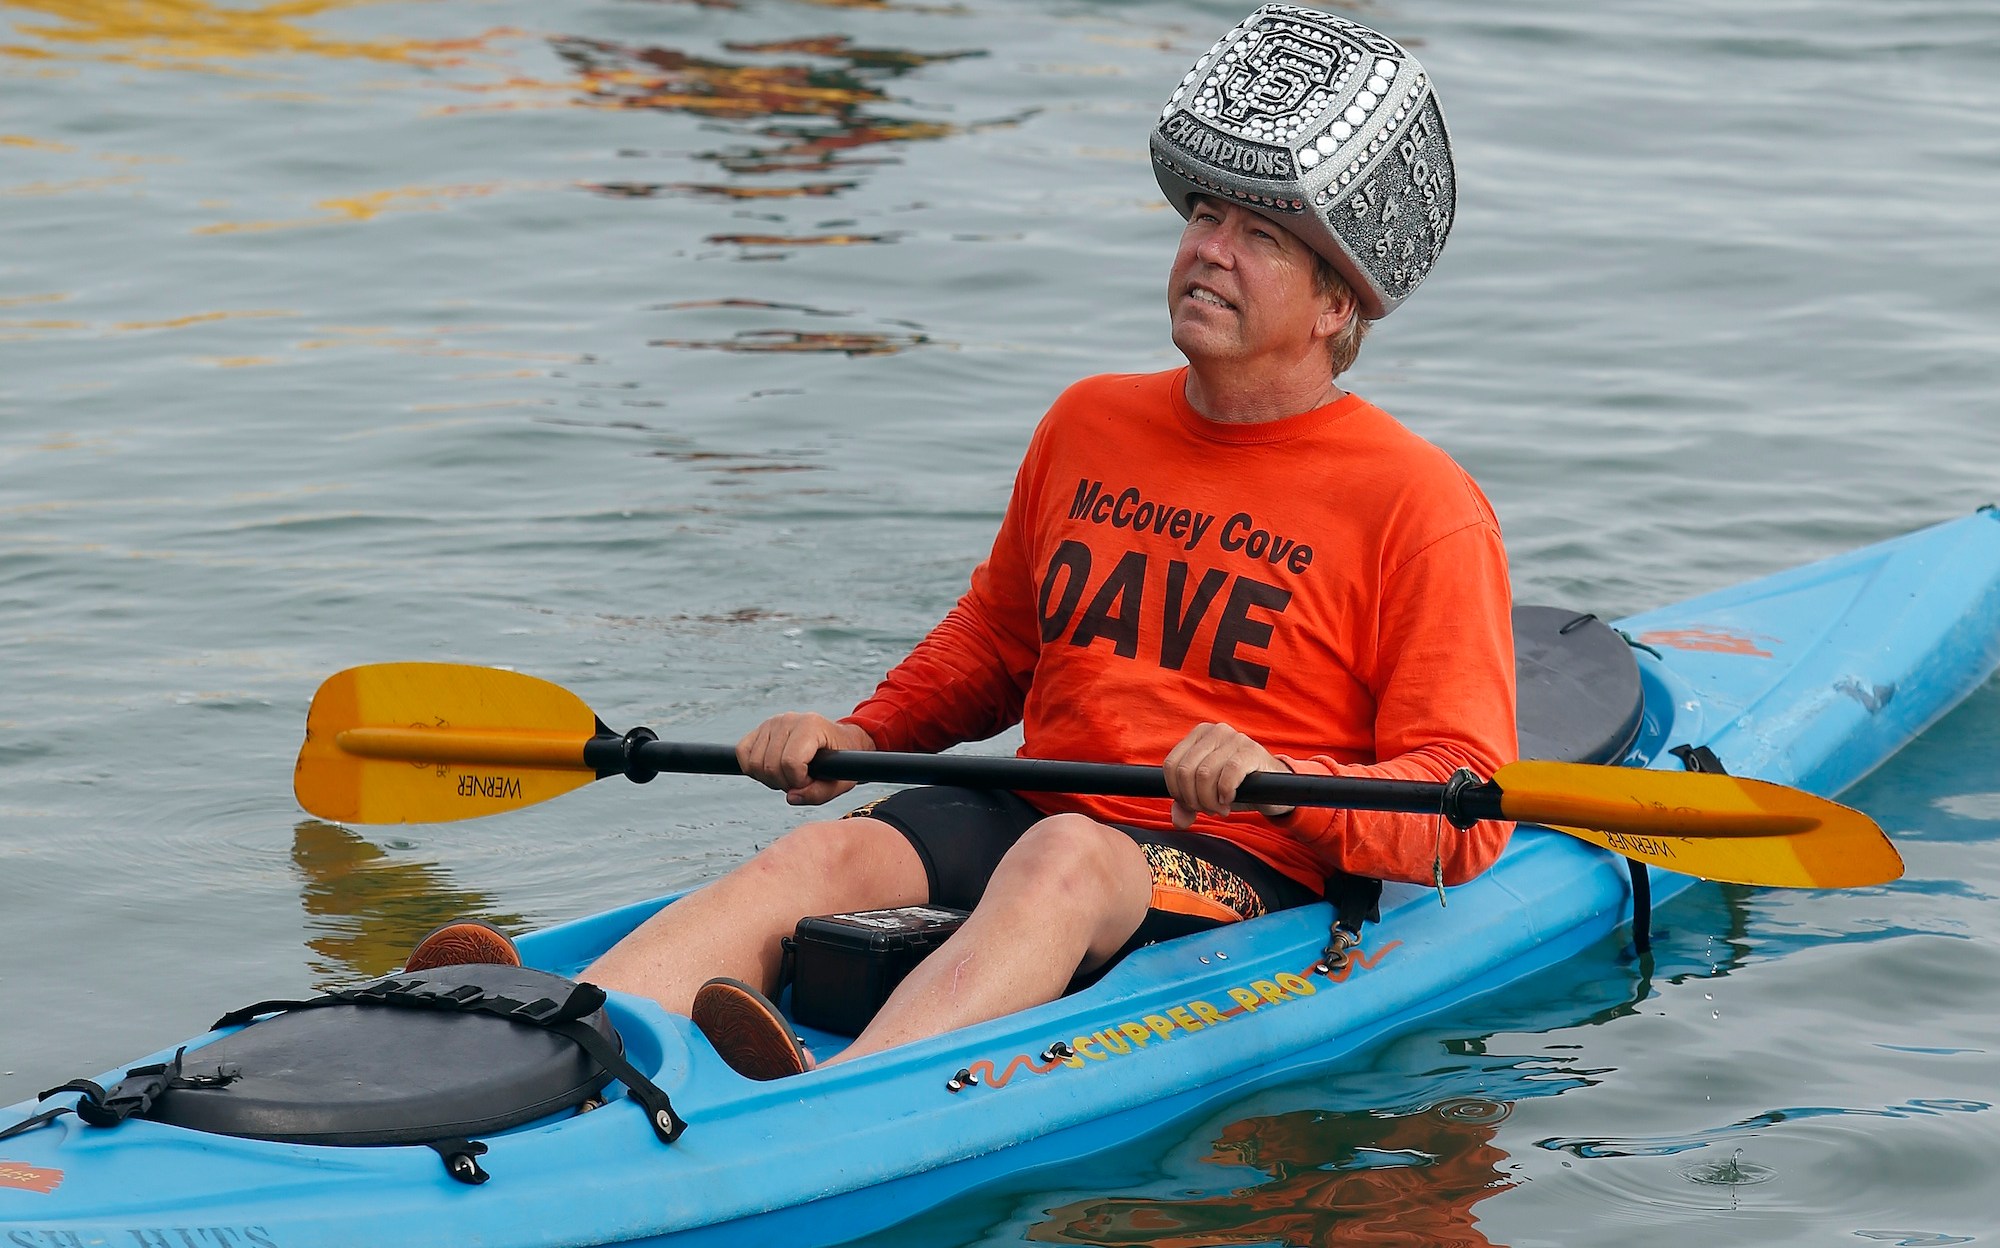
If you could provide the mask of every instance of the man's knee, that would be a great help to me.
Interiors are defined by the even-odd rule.
[[[1141,849],[1125,834],[1081,814],[1058,814],[1040,820],[1022,835],[1003,860],[1001,869],[1051,897],[1080,897],[1095,903],[1142,886],[1151,878]]]
[[[738,870],[815,881],[864,881],[887,870],[895,870],[904,854],[913,854],[905,837],[892,826],[870,818],[824,820],[800,825],[750,859]]]

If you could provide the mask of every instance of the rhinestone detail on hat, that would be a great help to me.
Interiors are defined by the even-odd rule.
[[[1175,93],[1168,110],[1186,100],[1186,108],[1197,116],[1252,140],[1290,145],[1339,99],[1362,57],[1312,21],[1287,20],[1274,14],[1258,29],[1237,28],[1224,37]]]
[[[1152,156],[1163,189],[1182,211],[1189,191],[1250,205],[1272,216],[1310,212],[1294,229],[1356,285],[1368,317],[1386,316],[1430,270],[1450,229],[1455,200],[1449,145],[1423,69],[1395,40],[1341,16],[1282,4],[1266,4],[1208,51],[1175,89],[1155,131]]]
[[[1202,188],[1206,192],[1219,197],[1227,197],[1246,203],[1253,203],[1289,212],[1303,212],[1306,206],[1301,198],[1277,198],[1249,193],[1239,189],[1220,185],[1197,170],[1170,159],[1160,158],[1163,165],[1189,182]]]
[[[1179,108],[1248,140],[1292,149],[1299,170],[1313,171],[1365,126],[1388,98],[1400,63],[1386,55],[1368,56],[1343,41],[1342,34],[1364,40],[1370,48],[1381,46],[1374,33],[1330,14],[1281,6],[1267,6],[1252,25],[1233,28],[1185,78],[1160,116],[1163,123]],[[1330,124],[1324,124],[1356,74],[1364,76],[1358,88]],[[1370,143],[1365,155],[1379,154],[1387,140]],[[1403,121],[1407,111],[1398,111],[1393,121]]]

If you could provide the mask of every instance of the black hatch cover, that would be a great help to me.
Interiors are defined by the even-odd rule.
[[[1643,700],[1638,666],[1624,637],[1592,615],[1565,608],[1526,605],[1513,608],[1517,672],[1517,719],[1521,759],[1611,764],[1621,761],[1636,739],[1642,722]]]

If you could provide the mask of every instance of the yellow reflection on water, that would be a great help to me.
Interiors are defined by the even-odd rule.
[[[239,319],[262,319],[292,317],[299,314],[290,310],[259,309],[198,313],[160,320],[123,322],[112,327],[119,332],[146,332],[184,328],[196,325]]]
[[[195,235],[215,235],[283,230],[368,221],[390,212],[440,210],[448,201],[487,196],[503,188],[502,182],[472,184],[404,187],[320,200],[315,205],[321,215],[302,218],[237,222],[220,222],[192,230]]]
[[[203,0],[0,0],[0,6],[47,18],[42,22],[15,21],[16,30],[91,59],[156,69],[213,68],[213,63],[284,54],[423,64],[451,63],[451,54],[469,41],[403,40],[345,40],[322,36],[299,22],[333,11],[356,8],[375,0],[290,0],[244,7],[208,3]],[[0,52],[27,57],[51,55],[47,49],[14,45],[0,48]]]
[[[75,330],[89,328],[89,323],[80,321],[51,319],[0,319],[0,329],[25,330]]]
[[[461,917],[480,917],[510,931],[524,926],[519,915],[493,913],[493,897],[454,885],[445,869],[430,861],[391,857],[389,851],[342,826],[309,819],[295,825],[293,861],[300,877],[309,938],[306,943],[316,956],[310,965],[322,984],[387,974],[400,968],[416,942],[441,924]]]
[[[1305,1248],[1489,1248],[1492,1244],[1475,1226],[1474,1204],[1514,1184],[1498,1167],[1507,1155],[1492,1143],[1497,1125],[1512,1109],[1507,1104],[1464,1097],[1408,1113],[1303,1110],[1244,1119],[1224,1128],[1207,1162],[1264,1171],[1267,1180],[1218,1195],[1184,1199],[1120,1197],[1085,1199],[1052,1209],[1027,1235],[1031,1242],[1097,1246],[1146,1245],[1150,1248],[1199,1248],[1268,1243]]]
[[[57,182],[39,181],[5,188],[5,193],[14,196],[30,197],[51,196],[102,190],[112,187],[139,184],[142,180],[138,175],[116,175]]]
[[[284,318],[298,316],[296,311],[275,309],[245,309],[194,313],[162,319],[120,322],[107,325],[72,318],[26,317],[0,318],[0,341],[32,339],[48,333],[73,332],[95,332],[103,335],[162,332],[234,320]],[[0,299],[0,308],[64,300],[67,294],[21,296],[10,299]]]

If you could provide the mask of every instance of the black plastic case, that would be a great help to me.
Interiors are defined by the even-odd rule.
[[[963,924],[968,912],[942,906],[918,905],[807,918],[800,920],[793,938],[792,1016],[799,1025],[851,1037],[863,1030],[898,984],[929,953],[943,943]]]

